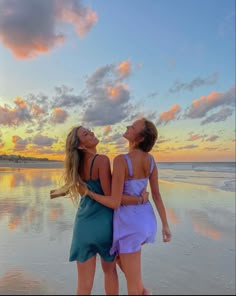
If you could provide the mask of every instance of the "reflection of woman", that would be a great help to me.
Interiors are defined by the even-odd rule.
[[[164,242],[170,241],[171,235],[168,224],[164,205],[159,191],[158,180],[158,172],[152,156],[148,153],[152,148],[156,141],[157,137],[157,130],[153,123],[145,119],[141,119],[134,122],[131,126],[127,127],[124,137],[129,141],[129,151],[127,154],[118,156],[114,159],[112,183],[112,192],[111,196],[104,196],[100,195],[96,192],[89,191],[89,196],[101,203],[111,208],[115,209],[114,213],[113,226],[114,236],[111,254],[119,254],[121,266],[126,278],[128,291],[129,295],[141,295],[146,292],[143,286],[141,272],[141,247],[143,243],[154,242],[157,228],[156,218],[150,202],[145,203],[138,206],[134,205],[130,206],[120,206],[121,202],[122,194],[126,194],[139,195],[143,188],[147,186],[149,180],[151,189],[153,200],[162,222],[162,233]]]
[[[115,254],[111,255],[109,252],[112,244],[113,228],[113,210],[97,202],[86,195],[80,201],[78,210],[75,219],[72,242],[70,252],[70,261],[77,261],[78,281],[77,295],[90,295],[92,288],[94,279],[96,263],[96,254],[100,254],[104,277],[104,282],[106,294],[114,295],[118,293],[118,282],[115,259]],[[68,134],[66,142],[65,175],[65,185],[61,188],[57,190],[52,190],[50,194],[51,198],[69,194],[75,202],[78,202],[78,194],[81,184],[99,194],[103,194],[110,195],[111,185],[111,176],[109,159],[105,156],[96,154],[96,147],[99,141],[94,135],[95,134],[84,127],[80,126],[75,128]],[[139,201],[136,196],[124,196],[122,200],[123,204],[137,204]],[[147,195],[145,192],[142,198],[147,199]]]

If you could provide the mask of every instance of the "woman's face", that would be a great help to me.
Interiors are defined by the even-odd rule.
[[[128,126],[126,131],[123,135],[125,138],[131,142],[135,142],[139,141],[140,137],[140,133],[143,131],[144,127],[144,120],[142,119],[135,121],[132,125]]]
[[[96,146],[99,142],[99,141],[95,136],[93,132],[86,128],[82,126],[78,129],[77,134],[77,135],[80,141],[80,146],[78,147],[83,149],[96,147]]]

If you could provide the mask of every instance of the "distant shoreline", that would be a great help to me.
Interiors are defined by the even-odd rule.
[[[50,160],[46,161],[42,161],[38,160],[34,161],[27,160],[15,162],[15,161],[4,160],[0,160],[0,168],[8,168],[6,167],[15,168],[63,168],[64,163],[61,161],[54,161]]]

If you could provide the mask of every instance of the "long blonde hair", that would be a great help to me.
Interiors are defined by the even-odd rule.
[[[80,141],[77,134],[78,131],[81,126],[73,128],[69,133],[66,140],[65,150],[64,171],[64,185],[56,191],[64,195],[69,194],[69,197],[73,200],[74,205],[78,205],[80,198],[79,190],[81,185],[83,185],[83,188],[88,189],[85,183],[82,179],[79,173],[84,154],[83,150],[79,149]]]

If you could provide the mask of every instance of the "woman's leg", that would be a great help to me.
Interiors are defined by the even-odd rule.
[[[82,263],[78,261],[77,262],[78,281],[77,294],[78,295],[90,295],[92,290],[95,272],[96,266],[96,255]]]
[[[120,269],[121,269],[122,272],[124,272],[123,268],[122,267],[121,261],[119,255],[117,255],[116,260],[117,265],[118,264]],[[145,288],[143,283],[142,281],[143,289],[143,295],[152,295],[152,294],[149,290]]]
[[[104,276],[104,284],[106,295],[118,295],[119,291],[119,287],[118,278],[116,267],[116,260],[112,261],[114,262],[110,262],[104,261],[101,257],[102,270],[103,268]]]
[[[119,254],[120,261],[122,269],[125,275],[127,283],[127,288],[129,296],[130,295],[143,295],[144,291],[144,287],[142,282],[141,267],[141,248],[140,250],[134,253],[123,254]]]

